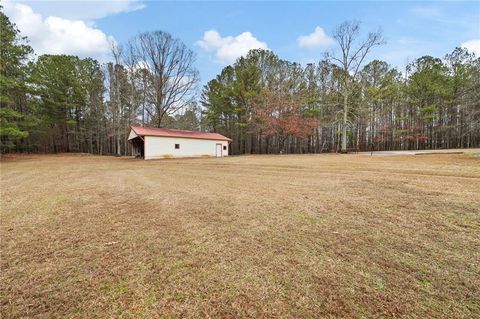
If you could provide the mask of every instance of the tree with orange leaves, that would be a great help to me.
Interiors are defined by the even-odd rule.
[[[262,100],[254,106],[255,121],[257,126],[260,130],[261,134],[265,136],[278,136],[279,152],[283,153],[287,152],[285,141],[289,136],[293,137],[304,138],[313,134],[315,128],[318,127],[318,122],[315,118],[308,115],[302,106],[302,97],[297,95],[289,95],[279,91],[264,91]]]

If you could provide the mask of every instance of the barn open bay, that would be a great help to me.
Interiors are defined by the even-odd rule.
[[[61,156],[23,156],[1,162],[2,205],[1,210],[1,312],[4,317],[125,317],[304,317],[327,316],[344,317],[361,316],[374,317],[391,316],[476,317],[480,312],[480,257],[478,249],[480,242],[480,163],[478,157],[459,155],[400,156],[326,155],[253,156],[147,161],[109,157],[65,155]]]

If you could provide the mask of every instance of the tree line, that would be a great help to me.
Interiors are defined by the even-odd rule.
[[[101,64],[94,59],[65,55],[44,55],[34,58],[32,49],[26,39],[4,13],[0,12],[1,47],[0,56],[0,137],[2,153],[11,152],[85,152],[98,154],[131,155],[131,146],[127,141],[131,124],[194,130],[200,129],[200,109],[196,103],[197,86],[199,79],[198,72],[194,66],[195,54],[181,41],[162,31],[141,33],[122,46],[112,43],[112,62]]]
[[[364,40],[360,37],[358,21],[341,23],[334,35],[340,50],[338,55],[326,54],[319,62],[305,65],[284,60],[269,50],[253,50],[222,70],[216,78],[208,82],[198,96],[199,75],[195,67],[195,54],[180,40],[163,31],[141,33],[123,45],[112,44],[112,62],[103,64],[93,59],[64,55],[44,55],[34,58],[32,47],[6,15],[0,12],[1,43],[0,58],[0,136],[1,152],[86,152],[96,154],[131,155],[131,148],[127,140],[130,124],[218,132],[234,139],[230,148],[232,154],[305,153],[361,150],[426,149],[480,146],[480,59],[460,47],[442,59],[426,56],[414,60],[402,72],[383,61],[365,61],[372,49],[384,42],[380,32],[369,33]]]
[[[340,50],[338,55],[327,54],[317,63],[312,63],[304,67],[297,63],[281,59],[271,51],[253,50],[245,57],[241,57],[233,65],[225,67],[218,76],[207,84],[203,91],[201,100],[205,110],[204,121],[208,127],[234,138],[231,148],[234,154],[257,153],[306,153],[387,150],[456,148],[478,147],[480,143],[480,58],[462,48],[456,48],[442,59],[424,55],[408,64],[402,72],[383,61],[375,60],[365,63],[366,57],[374,47],[383,43],[381,32],[369,33],[364,40],[359,35],[359,22],[349,21],[340,25],[333,34]]]

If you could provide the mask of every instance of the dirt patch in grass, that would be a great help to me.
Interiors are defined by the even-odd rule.
[[[479,317],[480,307],[480,159],[460,155],[400,156],[368,157],[360,155],[253,156],[150,161],[94,156],[38,156],[18,157],[1,163],[1,287],[1,313],[4,318],[36,317],[41,318],[68,317],[84,318],[105,317],[119,318],[186,317],[260,318],[277,317]]]

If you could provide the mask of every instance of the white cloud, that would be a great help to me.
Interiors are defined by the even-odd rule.
[[[465,48],[471,53],[476,53],[474,54],[478,57],[480,57],[480,39],[474,39],[461,43],[461,47]]]
[[[34,11],[44,16],[56,16],[72,20],[86,20],[88,21],[102,18],[111,15],[139,10],[145,8],[145,4],[141,1],[137,0],[114,0],[94,1],[65,0],[61,1],[29,1],[28,4]]]
[[[216,30],[210,30],[205,32],[202,39],[197,42],[200,47],[210,52],[215,52],[215,56],[220,62],[228,64],[235,62],[235,60],[241,56],[245,56],[251,49],[269,49],[266,43],[258,40],[249,32],[244,32],[236,36],[230,36],[222,37]]]
[[[15,23],[19,29],[22,35],[27,37],[36,54],[66,54],[77,55],[80,57],[90,57],[95,58],[103,62],[108,59],[110,53],[110,49],[109,41],[113,41],[113,37],[107,36],[104,32],[97,28],[88,25],[83,20],[71,20],[54,16],[49,16],[44,18],[39,14],[33,11],[31,7],[26,5],[9,1],[4,1],[4,11],[11,21]]]
[[[300,47],[312,48],[316,47],[320,47],[327,46],[333,43],[333,39],[328,36],[321,27],[317,26],[314,31],[311,34],[307,35],[298,36],[297,41]]]

